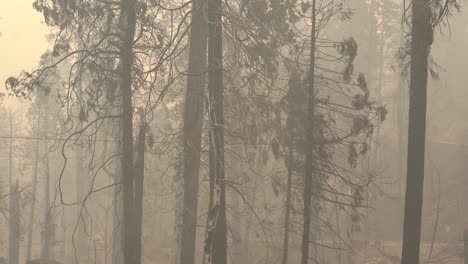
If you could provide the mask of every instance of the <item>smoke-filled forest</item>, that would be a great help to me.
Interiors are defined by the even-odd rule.
[[[0,264],[396,264],[468,264],[468,103],[468,3],[463,0],[18,0],[1,2],[0,15]]]

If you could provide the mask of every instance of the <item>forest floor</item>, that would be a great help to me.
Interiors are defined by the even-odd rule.
[[[401,264],[400,256],[402,244],[396,241],[385,241],[387,242],[355,243],[352,255],[346,250],[338,251],[332,249],[339,247],[336,245],[329,245],[329,249],[323,248],[318,250],[318,257],[314,258],[316,263],[325,264]],[[460,240],[453,243],[434,243],[431,254],[431,242],[424,242],[421,247],[421,264],[463,264],[463,244]],[[266,258],[260,257],[259,255],[252,252],[250,259],[254,264],[280,263],[282,252],[281,247],[278,246],[270,251],[270,256]],[[300,248],[294,243],[290,248],[289,263],[300,263]],[[254,246],[250,248],[256,248],[255,252],[263,252]],[[275,260],[273,263],[271,260]]]
[[[433,248],[430,243],[423,243],[421,249],[421,263],[430,264],[428,263],[441,264],[463,264],[463,243],[434,243]],[[361,255],[364,256],[364,264],[393,264],[400,263],[401,247],[401,242],[387,242],[383,243],[373,243],[368,245],[365,250],[361,251]],[[358,260],[353,263],[360,263]],[[431,251],[431,246],[432,248],[432,254]]]

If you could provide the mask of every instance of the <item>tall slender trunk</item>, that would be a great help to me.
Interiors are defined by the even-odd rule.
[[[136,263],[141,263],[142,247],[142,235],[143,213],[143,205],[144,185],[145,163],[145,144],[146,124],[144,120],[143,121],[144,115],[140,118],[142,118],[138,139],[137,152],[137,156],[135,164],[135,231]]]
[[[285,214],[283,246],[282,264],[288,264],[289,240],[290,215],[291,209],[291,190],[292,184],[293,164],[294,160],[293,153],[293,145],[291,135],[289,141],[288,160],[288,170],[286,190]]]
[[[256,236],[254,235],[255,231],[255,217],[253,213],[248,214],[246,223],[244,224],[245,228],[244,228],[242,237],[244,241],[244,254],[247,260],[246,264],[251,263],[255,263],[254,257],[256,252],[251,248],[252,244],[251,239]],[[256,201],[261,198],[259,197],[260,193],[256,191],[263,187],[262,183],[263,183],[260,177],[256,177],[255,173],[252,173],[248,176],[251,177],[253,181],[253,186],[251,196],[251,201]],[[255,157],[253,161],[245,161],[247,162],[251,162],[252,166],[250,170],[254,172],[260,171],[263,165],[261,160],[262,150],[258,148],[255,148],[255,153],[253,156]],[[244,147],[249,147],[244,145]]]
[[[105,219],[104,238],[104,264],[108,264],[109,263],[108,258],[109,260],[109,254],[108,250],[109,244],[109,219],[110,203],[112,195],[111,191],[109,189],[108,201],[107,208],[106,206]]]
[[[231,257],[232,255],[232,263],[239,263],[248,264],[249,262],[246,249],[248,243],[248,239],[244,236],[242,226],[242,221],[240,221],[240,217],[234,215],[226,221],[231,220],[230,229],[232,244]],[[233,166],[232,170],[234,173],[230,176],[233,181],[243,178],[244,173],[245,160],[241,157],[238,162]],[[242,211],[242,197],[237,193],[231,191],[232,207],[237,209],[239,213]],[[236,153],[242,153],[244,149],[240,143],[235,148]]]
[[[315,90],[314,78],[315,70],[315,60],[316,38],[316,1],[312,0],[312,16],[311,39],[311,46],[309,68],[308,79],[307,102],[306,134],[305,168],[304,179],[304,225],[302,239],[302,253],[301,264],[308,264],[309,254],[309,245],[311,214],[311,197],[314,167],[313,163],[314,133],[314,120],[315,104],[314,100]]]
[[[205,237],[204,254],[202,264],[206,264],[209,259],[212,263],[211,257],[212,259],[211,252],[212,250],[211,245],[212,241],[208,241],[208,236],[210,232],[213,233],[215,228],[212,223],[214,215],[210,215],[211,210],[213,206],[214,201],[213,196],[214,198],[215,174],[215,161],[214,148],[212,143],[213,141],[213,130],[211,126],[211,121],[210,119],[209,130],[209,140],[208,138],[209,144],[209,166],[208,164],[209,170],[208,172],[209,176],[209,194],[208,213],[206,221],[205,232]],[[211,119],[211,109],[209,108],[208,111]],[[207,107],[211,107],[211,103],[210,101]]]
[[[288,157],[286,164],[288,173],[287,176],[285,211],[284,234],[283,241],[283,245],[282,264],[288,264],[289,242],[289,236],[291,205],[291,201],[292,179],[294,167],[294,131],[296,122],[294,120],[298,117],[294,116],[297,112],[293,110],[297,108],[296,95],[298,90],[302,89],[301,81],[299,77],[295,72],[292,72],[289,83],[288,100],[288,118],[286,123],[288,134]]]
[[[83,208],[81,204],[84,194],[84,185],[88,178],[88,170],[83,168],[83,157],[84,151],[83,142],[77,142],[76,147],[76,165],[75,172],[76,202],[79,204],[76,207],[76,215],[77,225],[72,237],[73,247],[74,252],[73,257],[80,263],[87,261],[90,255],[88,251],[87,235],[85,231],[86,227],[85,217],[83,217]],[[83,129],[83,123],[85,119],[82,115],[85,111],[86,103],[83,97],[83,79],[80,78],[77,83],[77,103],[79,106],[79,110],[76,114],[79,121],[78,127],[79,131]],[[84,44],[79,36],[77,36],[76,41],[79,47],[83,49]],[[80,59],[82,59],[80,55]]]
[[[10,109],[10,140],[9,163],[9,187],[10,191],[9,204],[9,261],[10,264],[19,264],[19,224],[18,220],[19,216],[19,208],[16,207],[17,191],[18,193],[17,186],[13,186],[13,128],[12,113]]]
[[[423,198],[425,151],[426,121],[427,95],[428,63],[428,57],[432,40],[433,33],[430,19],[431,15],[429,0],[413,0],[412,19],[411,67],[410,88],[410,97],[408,139],[407,176],[405,203],[405,208],[402,257],[402,264],[415,264],[419,263],[420,254],[421,222]]]
[[[86,261],[88,256],[88,247],[86,234],[85,230],[86,226],[85,218],[82,211],[83,209],[81,203],[76,208],[76,214],[77,224],[75,233],[76,235],[76,241],[74,241],[74,255],[79,263]],[[84,191],[83,185],[88,179],[88,174],[86,169],[83,169],[83,149],[82,142],[77,144],[76,155],[76,167],[75,176],[76,198],[77,204],[82,202]],[[82,122],[80,128],[82,130]]]
[[[10,231],[9,254],[9,264],[19,264],[20,248],[20,235],[21,237],[20,230],[20,199],[19,184],[17,179],[15,185],[11,187],[10,200],[10,210],[9,216],[11,220],[10,223]]]
[[[377,80],[377,62],[378,44],[377,29],[378,24],[377,20],[376,15],[377,4],[378,0],[369,0],[368,5],[368,17],[369,19],[368,24],[369,28],[367,40],[368,47],[367,50],[367,67],[366,76],[368,76],[368,82],[372,85],[378,85]]]
[[[468,264],[468,229],[465,229],[464,232],[464,248],[463,252],[464,256],[464,264]]]
[[[431,241],[430,248],[427,258],[425,262],[427,263],[431,263],[432,259],[433,252],[437,235],[437,232],[439,228],[440,207],[441,198],[440,189],[438,193],[438,194],[436,210],[436,216],[433,228],[432,237]],[[440,185],[440,177],[439,179],[439,187]]]
[[[9,113],[10,123],[10,131],[9,158],[9,181],[10,193],[13,186],[12,183],[13,185],[13,128],[12,113],[10,109]]]
[[[67,245],[68,240],[67,239],[67,220],[65,217],[61,217],[61,227],[62,235],[60,243],[61,243],[60,247],[60,251],[58,255],[57,254],[57,259],[63,260],[64,262],[68,258]]]
[[[379,66],[378,87],[378,102],[382,104],[382,95],[383,85],[384,71],[385,39],[385,26],[386,20],[385,11],[382,6],[380,14],[381,18],[380,24],[381,24],[380,30],[381,29],[380,33],[379,62]],[[380,126],[377,126],[375,141],[374,152],[374,167],[378,167],[379,163],[380,141]]]
[[[51,257],[52,231],[52,220],[50,196],[50,168],[48,150],[48,144],[46,144],[46,150],[45,171],[45,175],[46,179],[44,189],[45,196],[44,197],[44,210],[45,210],[44,214],[45,220],[44,220],[43,243],[42,248],[41,259],[45,261],[49,261]]]
[[[222,0],[208,0],[208,20],[209,30],[208,39],[209,93],[209,106],[210,128],[211,132],[210,141],[210,153],[212,154],[210,170],[215,170],[209,175],[213,177],[212,182],[212,189],[210,197],[210,206],[208,216],[208,229],[205,244],[205,252],[207,263],[222,264],[227,263],[227,238],[225,192],[224,175],[224,139],[223,86],[223,66],[222,43]]]
[[[14,256],[14,235],[12,230],[13,220],[12,214],[13,210],[12,197],[10,194],[9,201],[9,210],[10,214],[8,222],[9,229],[8,234],[8,251],[10,264],[15,263],[13,262]],[[11,194],[13,191],[12,178],[13,180],[13,130],[12,113],[10,109],[9,114],[10,124],[9,157],[9,193]]]
[[[121,162],[115,161],[114,165],[114,169],[113,182],[115,186],[113,190],[113,205],[112,212],[113,210],[112,239],[112,264],[123,264],[124,259],[123,256],[123,211],[123,194],[122,181]],[[121,141],[122,139],[121,127],[122,119],[116,119],[113,124],[115,133],[113,136],[115,141],[116,140],[114,153],[121,153],[122,149],[122,145]],[[122,113],[121,98],[118,105],[113,108],[114,115],[121,115]]]
[[[41,111],[41,107],[39,107],[38,112],[36,139],[35,151],[34,164],[32,179],[32,196],[28,228],[27,244],[27,248],[26,261],[31,260],[32,244],[34,226],[35,206],[36,201],[37,183],[38,170],[39,152],[39,141],[40,133]]]
[[[248,264],[248,261],[245,252],[244,248],[246,241],[242,235],[241,221],[235,216],[231,218],[233,221],[230,226],[230,230],[232,245],[232,250],[230,250],[230,256],[232,256],[232,263],[241,263]],[[241,197],[237,193],[233,193],[232,199],[232,207],[239,209],[241,208]],[[236,169],[236,173],[232,176],[241,176],[241,170],[237,171]],[[241,166],[241,162],[238,164]]]
[[[112,204],[113,190],[109,188],[107,191],[107,197],[106,206],[104,207],[105,211],[104,227],[103,250],[103,264],[108,264],[109,256],[109,212],[112,208]],[[109,151],[109,142],[111,142],[113,138],[111,132],[114,124],[112,119],[110,122],[103,127],[102,135],[104,136],[105,140],[103,144],[102,155],[101,160],[105,161],[110,152],[112,155],[112,151]],[[108,178],[108,185],[111,186],[112,182],[112,176],[115,176],[112,172],[105,169],[102,170],[107,174]],[[114,107],[109,107],[106,112],[107,115],[113,115]]]
[[[408,112],[408,92],[405,86],[405,84],[401,75],[402,67],[400,67],[398,74],[398,87],[396,99],[397,101],[396,106],[398,117],[397,116],[398,139],[398,168],[397,180],[398,186],[397,188],[399,200],[399,206],[403,205],[402,204],[403,194],[403,182],[405,171],[406,152],[407,140],[407,134],[405,130],[407,123],[406,121]],[[405,10],[405,6],[406,0],[402,0],[401,4],[400,13],[404,14]],[[404,46],[404,35],[403,30],[401,30],[400,37],[400,46]],[[399,210],[400,212],[399,219],[402,226],[403,224],[403,210]]]
[[[112,236],[112,264],[123,264],[124,259],[123,256],[123,217],[123,189],[121,183],[122,181],[121,164],[120,162],[116,162],[114,170],[114,174],[113,181],[115,185],[113,193],[113,213]],[[122,150],[120,141],[121,139],[120,135],[120,131],[117,136],[118,137],[116,150],[119,152]]]
[[[206,61],[207,47],[206,33],[205,10],[205,0],[194,0],[192,3],[192,10],[189,55],[187,83],[186,89],[184,111],[184,130],[183,175],[184,185],[181,241],[180,264],[194,264],[197,225],[198,207],[199,178],[200,154],[202,130],[203,110],[203,101],[205,82]]]
[[[134,228],[135,221],[134,204],[134,191],[133,146],[133,117],[132,82],[132,70],[134,57],[133,50],[133,44],[136,26],[136,0],[121,0],[120,3],[121,12],[120,27],[122,35],[121,36],[122,41],[120,51],[120,65],[121,69],[119,82],[122,95],[122,156],[121,163],[123,190],[123,211],[124,237],[123,241],[124,251],[124,264],[138,264],[135,259],[136,246],[134,242],[135,231]]]

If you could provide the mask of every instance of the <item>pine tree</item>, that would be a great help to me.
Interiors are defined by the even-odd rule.
[[[182,226],[180,260],[180,264],[193,264],[195,260],[195,248],[197,228],[198,208],[199,175],[200,163],[200,153],[201,147],[203,111],[204,107],[203,101],[206,79],[206,63],[207,47],[205,9],[205,4],[206,0],[196,0],[192,2],[192,10],[187,80],[185,96],[183,137],[183,182],[184,180]]]

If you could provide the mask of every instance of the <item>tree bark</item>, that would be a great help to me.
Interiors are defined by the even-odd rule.
[[[314,135],[314,120],[315,104],[314,100],[315,90],[315,80],[314,76],[315,72],[315,60],[316,38],[316,1],[312,0],[312,16],[311,39],[311,47],[308,78],[307,103],[306,134],[305,168],[304,181],[304,225],[302,239],[302,253],[301,264],[308,264],[309,254],[309,245],[311,214],[311,196],[314,166],[313,163]]]
[[[135,253],[136,249],[134,241],[135,232],[134,227],[135,223],[134,202],[134,186],[133,141],[133,117],[132,82],[132,69],[134,57],[133,50],[133,44],[136,26],[136,0],[120,0],[121,15],[120,24],[122,42],[120,50],[120,64],[121,70],[119,78],[119,82],[122,95],[122,156],[121,163],[123,191],[123,211],[124,237],[123,242],[124,250],[124,264],[138,264],[135,259],[136,255]]]
[[[430,21],[431,13],[429,0],[413,0],[412,20],[411,66],[410,89],[410,98],[408,136],[407,179],[406,187],[404,224],[402,258],[402,264],[418,264],[420,256],[421,222],[423,198],[425,152],[426,122],[427,94],[428,62],[428,57],[433,36],[432,26]]]
[[[183,170],[184,190],[181,241],[180,264],[194,264],[197,225],[198,207],[199,178],[200,156],[202,130],[203,110],[203,99],[205,83],[206,59],[207,46],[206,33],[205,8],[205,0],[194,0],[192,3],[192,10],[189,55],[187,83],[186,89],[184,111],[184,146],[183,159],[184,165]]]
[[[222,43],[222,19],[221,15],[222,9],[222,0],[208,0],[208,20],[209,30],[208,39],[209,93],[209,110],[211,137],[210,138],[210,153],[212,154],[210,170],[215,170],[211,174],[212,178],[212,189],[210,199],[210,206],[208,216],[208,229],[205,244],[205,253],[207,262],[217,264],[227,264],[227,241],[226,214],[225,195],[224,172],[224,127],[223,98],[223,66]]]

